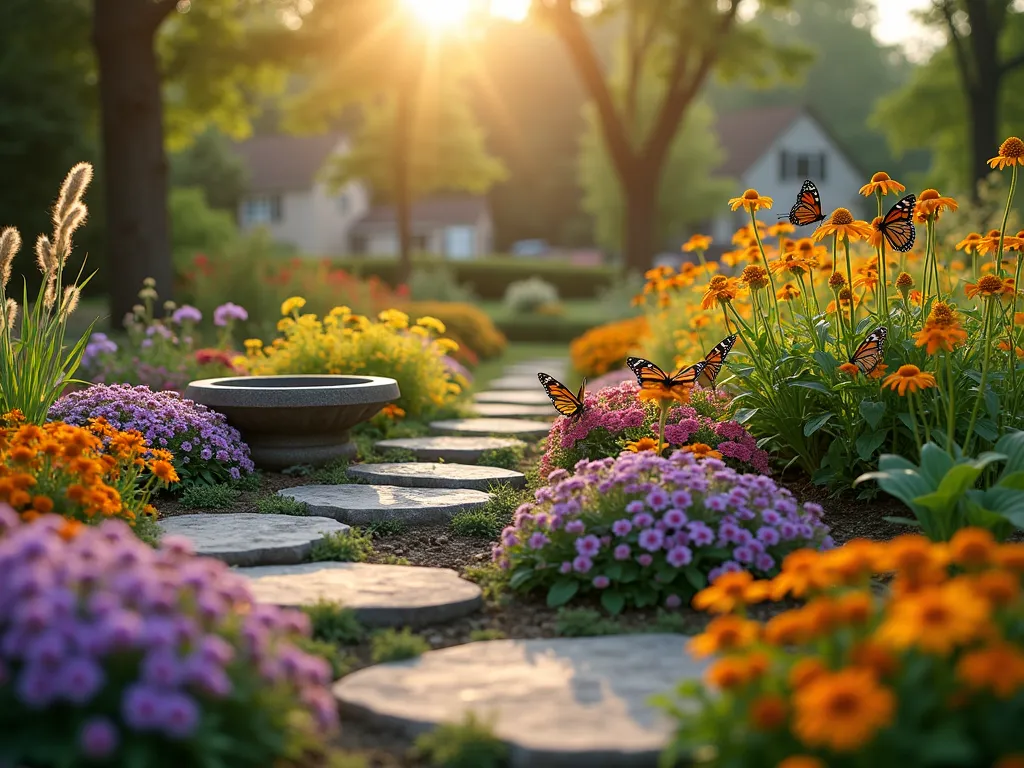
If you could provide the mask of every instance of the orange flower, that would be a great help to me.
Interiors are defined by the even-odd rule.
[[[854,667],[833,673],[824,673],[794,693],[794,714],[793,731],[802,742],[812,747],[825,747],[838,752],[850,752],[868,743],[878,731],[890,723],[895,712],[896,699],[892,692],[880,684],[872,672]]]
[[[729,205],[734,212],[741,207],[752,213],[762,209],[771,209],[774,202],[772,198],[762,196],[754,189],[747,189],[741,197],[733,198],[729,200]]]
[[[702,443],[694,443],[689,445],[684,446],[680,449],[682,452],[691,453],[698,459],[710,458],[721,459],[723,454],[713,449],[709,445]]]
[[[726,651],[730,651],[748,647],[758,640],[760,633],[760,624],[734,615],[726,614],[715,618],[709,623],[703,633],[693,638],[688,644],[687,648],[694,656],[701,658]]]
[[[887,173],[883,172],[877,172],[871,177],[871,181],[860,189],[860,194],[867,197],[879,192],[884,195],[901,193],[906,190],[905,186],[891,179]]]
[[[658,444],[658,440],[650,437],[643,437],[635,441],[627,442],[625,447],[627,451],[636,453],[640,452],[657,450]]]
[[[749,668],[743,659],[735,657],[726,657],[718,660],[711,665],[705,674],[705,680],[711,686],[724,690],[731,690],[745,685],[749,680]]]
[[[768,693],[760,696],[751,703],[750,711],[751,723],[757,730],[770,731],[780,728],[785,722],[788,715],[788,707],[785,699],[777,694]]]
[[[1024,141],[1016,137],[1009,137],[1002,144],[999,149],[998,155],[987,162],[991,168],[1001,170],[1008,166],[1024,165]]]
[[[819,241],[830,235],[835,235],[850,242],[869,239],[871,232],[871,228],[867,222],[855,219],[849,210],[845,208],[837,208],[828,220],[820,226],[813,236],[815,242]]]
[[[707,289],[702,298],[701,309],[705,310],[713,308],[718,303],[724,304],[735,300],[740,293],[741,288],[736,277],[728,277],[717,275],[711,279]]]
[[[985,601],[979,600],[967,583],[957,580],[944,584],[925,586],[911,594],[894,598],[888,607],[886,619],[880,627],[877,636],[880,642],[898,649],[915,647],[927,653],[945,655],[985,634],[988,630],[990,607]]]
[[[966,567],[979,567],[989,564],[992,560],[997,549],[997,543],[992,533],[986,529],[978,528],[964,528],[956,532],[949,543],[950,554],[953,562]]]
[[[850,362],[846,362],[837,367],[839,371],[848,375],[852,378],[856,378],[860,372],[859,367],[855,364]]]
[[[983,239],[979,233],[971,232],[955,246],[957,250],[963,250],[967,253],[970,254],[977,253]]]
[[[936,381],[933,374],[921,371],[916,365],[901,365],[895,373],[889,375],[882,384],[904,396],[907,392],[913,393],[936,386]]]
[[[710,236],[699,234],[694,234],[682,247],[682,251],[687,252],[692,252],[697,251],[702,252],[707,251],[713,241]]]
[[[752,264],[745,267],[741,274],[740,281],[746,285],[752,290],[759,290],[765,288],[769,283],[768,276],[766,270],[759,265]]]
[[[176,471],[171,463],[163,460],[155,460],[150,463],[150,469],[157,478],[164,482],[177,482],[179,478]]]
[[[851,651],[851,665],[871,670],[878,678],[883,679],[893,674],[897,671],[899,664],[897,657],[888,649],[872,640],[868,639],[857,644]]]
[[[961,327],[956,312],[944,302],[935,302],[922,329],[913,335],[917,347],[926,346],[927,354],[934,355],[939,349],[949,352],[967,341],[967,333]]]
[[[959,208],[957,202],[952,198],[941,196],[937,190],[930,188],[925,190],[918,196],[914,215],[915,221],[922,223],[928,220],[929,217],[934,215],[936,217],[944,210],[956,211]]]
[[[979,279],[976,284],[966,283],[964,290],[967,297],[972,299],[979,295],[986,299],[1003,295],[1005,287],[1002,279],[994,275],[985,275]]]
[[[791,301],[800,297],[801,293],[800,289],[791,283],[786,283],[777,291],[776,298],[781,301]]]
[[[794,755],[786,758],[779,762],[776,768],[827,768],[826,763],[817,757],[806,755]]]
[[[991,690],[997,697],[1005,699],[1010,697],[1024,686],[1024,652],[1009,643],[1001,642],[984,648],[968,652],[958,662],[956,668],[957,677],[972,689]]]
[[[888,368],[888,365],[884,363],[878,363],[872,371],[868,374],[868,378],[875,380],[880,379],[884,377]]]
[[[770,236],[777,237],[795,232],[795,227],[789,222],[784,220],[768,227],[767,231]]]
[[[771,596],[773,600],[780,600],[787,596],[798,598],[804,597],[809,590],[824,586],[820,577],[820,556],[817,552],[807,549],[801,549],[790,553],[783,560],[780,574],[772,579]]]
[[[723,573],[710,585],[696,594],[692,601],[692,607],[699,611],[708,611],[714,613],[729,613],[735,608],[745,603],[745,591],[753,581],[753,576],[747,571]]]

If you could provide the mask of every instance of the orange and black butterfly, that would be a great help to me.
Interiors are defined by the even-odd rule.
[[[660,389],[670,393],[677,388],[689,389],[694,385],[705,369],[705,363],[701,361],[693,365],[681,369],[671,376],[653,363],[643,358],[629,357],[627,361],[627,365],[637,378],[638,383],[642,390],[655,390]]]
[[[872,331],[858,347],[849,362],[855,364],[865,376],[869,374],[883,361],[884,346],[887,336],[887,327],[881,326]]]
[[[737,334],[732,334],[717,344],[703,360],[704,368],[698,378],[698,382],[702,386],[714,389],[716,379],[719,374],[728,355],[732,349],[738,337]]]
[[[886,214],[880,223],[879,228],[890,247],[899,252],[907,252],[912,248],[915,241],[916,231],[912,219],[917,198],[911,193],[899,201]]]
[[[803,226],[823,221],[826,217],[823,213],[818,189],[812,181],[806,179],[788,216],[789,222],[795,226]],[[779,219],[788,218],[780,214]]]
[[[563,384],[546,373],[541,372],[537,374],[540,382],[555,408],[562,415],[574,419],[582,415],[585,409],[584,400],[585,395],[586,379],[582,381],[578,393],[574,394]]]

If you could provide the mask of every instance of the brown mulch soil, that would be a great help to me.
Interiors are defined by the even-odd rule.
[[[559,610],[548,608],[541,597],[530,599],[505,595],[500,601],[488,600],[480,613],[451,622],[417,629],[433,650],[471,642],[473,633],[486,630],[519,639],[559,637]],[[367,562],[392,562],[399,557],[416,566],[450,568],[464,575],[467,569],[489,563],[493,540],[455,535],[447,525],[435,525],[374,537],[374,553]],[[858,537],[884,540],[912,529],[886,522],[883,517],[907,515],[907,511],[898,501],[881,495],[871,500],[857,499],[855,495],[831,496],[826,489],[813,485],[807,477],[793,476],[780,480],[802,501],[816,501],[825,508],[824,521],[830,526],[837,545]],[[427,764],[410,755],[410,739],[360,723],[345,720],[336,746],[363,757],[370,768],[420,768]],[[241,492],[237,500],[224,507],[210,510],[184,508],[177,499],[161,498],[157,503],[161,516],[208,512],[229,513],[257,512],[256,500],[273,494],[282,489],[319,482],[315,476],[263,473],[260,490]],[[665,621],[666,611],[632,611],[613,620],[614,632],[646,632]],[[369,640],[342,650],[351,672],[372,665]],[[681,608],[675,624],[667,631],[698,632],[706,624],[707,616]],[[782,604],[758,605],[757,618],[764,618],[793,606]],[[600,610],[596,602],[590,607]]]

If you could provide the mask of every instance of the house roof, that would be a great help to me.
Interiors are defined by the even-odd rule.
[[[417,228],[429,228],[433,226],[472,225],[477,223],[481,217],[489,213],[486,198],[482,196],[460,195],[440,195],[413,202],[410,218]],[[394,205],[375,205],[356,224],[353,231],[358,234],[364,232],[394,225],[396,218]]]
[[[234,145],[248,172],[250,192],[259,192],[308,189],[314,184],[315,178],[342,137],[340,133],[331,133],[315,136],[296,136],[280,135],[258,136]]]
[[[723,114],[718,119],[716,129],[718,140],[726,155],[726,159],[718,170],[719,174],[726,176],[739,176],[749,169],[771,146],[782,133],[800,116],[808,112],[805,108],[798,106],[766,106],[740,110]]]

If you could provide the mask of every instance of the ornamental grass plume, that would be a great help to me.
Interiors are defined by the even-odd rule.
[[[309,643],[310,621],[304,614],[255,602],[247,581],[217,559],[194,557],[190,541],[168,536],[157,549],[138,541],[123,522],[109,519],[97,526],[83,526],[50,513],[26,525],[8,506],[0,504],[0,568],[5,580],[4,598],[0,602],[0,667],[3,671],[3,759],[13,765],[144,765],[153,768],[177,768],[207,764],[251,768],[326,763],[327,740],[337,728],[337,712],[330,690],[330,663],[300,650]]]
[[[51,215],[54,230],[50,236],[41,235],[35,245],[36,262],[44,278],[34,302],[29,301],[27,284],[22,286],[21,307],[8,290],[12,262],[21,244],[21,236],[12,228],[4,229],[0,236],[0,304],[6,308],[6,323],[0,323],[0,356],[6,363],[0,367],[0,412],[20,410],[31,423],[42,423],[48,409],[74,377],[95,320],[83,335],[70,344],[65,344],[68,319],[77,306],[81,290],[91,278],[79,275],[68,283],[65,278],[65,268],[72,249],[74,232],[86,221],[87,209],[82,199],[92,177],[92,165],[79,162],[66,176]]]
[[[929,763],[919,748],[937,731],[961,733],[965,759],[948,761],[952,765],[1002,765],[1004,756],[1024,754],[1024,736],[1018,728],[987,726],[1024,708],[1024,643],[1017,626],[1024,615],[1024,543],[997,544],[989,530],[968,528],[958,531],[949,543],[933,543],[918,535],[901,536],[887,542],[856,540],[830,551],[797,550],[785,558],[778,576],[761,582],[744,573],[724,574],[694,598],[694,605],[719,613],[690,644],[692,654],[715,657],[702,684],[684,683],[658,703],[677,721],[676,735],[663,757],[666,765],[691,751],[697,742],[714,750],[719,761],[740,768],[856,764],[899,765],[921,768]],[[802,604],[776,614],[763,624],[745,617],[748,607],[761,601],[799,598]],[[872,575],[885,572],[892,576],[886,591],[872,589]]]

